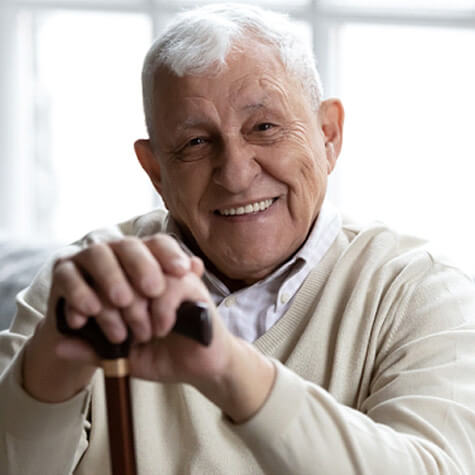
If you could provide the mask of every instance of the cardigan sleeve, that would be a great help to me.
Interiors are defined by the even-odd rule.
[[[93,383],[69,400],[58,404],[48,404],[40,402],[29,396],[23,389],[21,369],[22,364],[23,346],[34,332],[36,326],[46,313],[51,280],[52,267],[57,258],[72,255],[91,243],[119,239],[128,234],[151,234],[159,230],[165,215],[164,211],[158,210],[147,215],[130,220],[118,225],[93,231],[78,241],[57,251],[44,265],[30,286],[17,296],[17,312],[9,330],[0,333],[0,467],[2,475],[35,475],[39,474],[64,475],[72,473],[88,447],[88,435],[91,425],[87,417],[92,393]]]
[[[302,378],[277,361],[277,377],[273,390],[262,408],[250,421],[233,427],[253,452],[265,473],[282,474],[374,474],[397,475],[474,474],[475,467],[475,287],[469,279],[451,269],[433,269],[428,277],[405,291],[407,300],[397,322],[393,324],[388,338],[381,342],[378,363],[374,368],[369,395],[357,409],[340,404],[327,390]]]
[[[42,269],[30,287],[17,295],[17,312],[9,330],[0,333],[0,455],[2,474],[11,475],[32,475],[40,473],[55,475],[63,475],[72,473],[73,468],[87,447],[87,431],[89,424],[87,418],[91,389],[87,388],[65,402],[54,404],[40,402],[31,397],[22,387],[22,362],[24,345],[45,313],[50,284],[51,267],[54,262],[52,258]],[[57,257],[69,254],[77,248],[71,246],[60,251]]]
[[[0,404],[2,415],[0,422],[0,454],[2,473],[6,475],[34,475],[40,473],[47,473],[53,475],[71,474],[74,467],[87,447],[86,429],[90,426],[86,416],[90,398],[90,387],[79,393],[69,400],[58,404],[49,404],[40,402],[30,397],[21,387],[21,365],[22,351],[15,357],[0,379]]]

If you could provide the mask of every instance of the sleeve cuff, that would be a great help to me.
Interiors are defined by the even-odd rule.
[[[270,359],[276,368],[276,378],[272,389],[264,404],[254,416],[243,424],[234,425],[229,421],[232,430],[240,436],[249,447],[257,448],[272,445],[275,438],[284,433],[299,412],[301,406],[305,398],[305,383],[301,378],[275,359]]]
[[[2,392],[5,398],[3,402],[4,423],[7,431],[16,438],[24,440],[42,438],[50,436],[55,439],[64,437],[72,431],[76,433],[79,427],[82,429],[87,412],[92,391],[89,387],[80,392],[70,399],[60,403],[46,403],[36,400],[25,391],[22,386],[22,377],[21,373],[23,354],[22,349],[11,362],[0,381],[0,386],[3,386]]]

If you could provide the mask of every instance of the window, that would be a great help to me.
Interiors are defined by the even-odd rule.
[[[475,50],[475,30],[440,27],[389,25],[347,24],[339,29],[338,62],[338,88],[347,112],[345,147],[339,165],[339,197],[347,212],[366,221],[376,218],[383,220],[397,229],[429,238],[465,263],[471,251],[473,265],[472,237],[475,233],[475,221],[469,218],[475,198],[475,141],[473,135],[475,103],[475,62],[467,60]]]
[[[36,206],[41,206],[36,216],[47,216],[48,227],[38,222],[38,228],[45,234],[51,233],[61,239],[72,239],[95,227],[123,220],[151,208],[153,192],[134,155],[133,142],[140,137],[146,137],[142,110],[140,78],[141,63],[151,41],[151,23],[145,15],[132,13],[79,12],[55,11],[37,17],[37,81],[44,103],[37,107],[39,132],[46,138],[38,147],[38,165],[42,187],[37,197]],[[87,218],[87,223],[76,218],[81,209]]]
[[[34,235],[36,240],[66,242],[75,239],[92,228],[119,221],[149,209],[153,205],[154,193],[134,156],[133,143],[136,138],[146,136],[142,110],[140,75],[142,61],[152,39],[152,23],[150,17],[140,12],[108,11],[20,7],[14,13],[15,28],[10,39],[15,49],[14,62],[10,62],[19,85],[9,84],[12,94],[9,110],[14,112],[16,128],[6,154],[9,158],[0,163],[4,176],[8,176],[9,196],[1,201],[0,210],[2,232],[12,237],[27,238]],[[0,124],[9,124],[10,118],[4,109],[0,114]],[[0,94],[8,95],[4,88]]]
[[[343,154],[330,181],[330,195],[340,208],[360,221],[381,220],[402,231],[418,234],[439,242],[448,253],[458,258],[475,275],[475,252],[470,237],[475,231],[475,220],[470,219],[471,203],[475,202],[474,178],[475,141],[472,133],[475,104],[475,68],[471,59],[475,46],[475,0],[247,0],[251,3],[290,13],[302,26],[302,31],[314,45],[326,95],[341,97],[346,110]],[[145,134],[140,95],[140,71],[143,57],[153,37],[175,11],[209,1],[177,0],[8,0],[0,6],[0,152],[0,234],[45,240],[70,241],[94,227],[122,220],[158,205],[158,200],[134,156],[132,142]]]
[[[443,12],[452,11],[456,12],[465,10],[469,12],[474,9],[475,4],[474,0],[321,0],[322,5],[330,7],[339,7],[343,9],[353,8],[358,9],[366,8],[370,11],[374,11],[380,9],[392,10],[394,12],[400,12],[404,10],[417,11],[425,10],[426,11],[441,11]]]

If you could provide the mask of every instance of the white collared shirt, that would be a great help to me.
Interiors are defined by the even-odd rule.
[[[212,297],[227,328],[235,335],[249,342],[253,342],[273,326],[284,314],[298,290],[311,270],[317,265],[333,243],[341,227],[341,218],[337,210],[332,204],[325,200],[318,217],[305,243],[292,258],[264,279],[232,293],[221,280],[209,271],[205,271],[203,279]],[[183,242],[178,228],[172,219],[168,219],[166,231],[177,239],[185,251],[189,254],[192,253]]]

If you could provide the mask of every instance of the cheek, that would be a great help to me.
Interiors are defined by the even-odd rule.
[[[309,155],[304,159],[302,160],[300,170],[300,182],[304,188],[303,192],[313,197],[320,194],[324,193],[326,189],[327,176],[327,172],[325,164],[321,157]]]
[[[201,169],[197,164],[175,164],[176,168],[168,171],[162,175],[162,196],[170,212],[175,219],[189,227],[192,222],[197,220],[201,202],[207,186],[206,171]]]
[[[303,130],[299,130],[288,135],[285,145],[275,154],[269,168],[271,173],[277,178],[288,186],[291,197],[307,200],[313,200],[326,186],[327,168],[324,147],[319,147],[318,143],[309,142],[308,137]]]
[[[326,172],[322,165],[321,161],[312,156],[308,156],[302,160],[299,169],[299,174],[294,194],[290,196],[290,206],[294,216],[304,221],[307,225],[311,224],[319,212],[326,192],[327,185]]]

